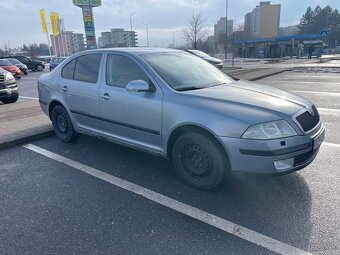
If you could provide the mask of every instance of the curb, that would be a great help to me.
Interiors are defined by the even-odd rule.
[[[235,79],[240,80],[245,80],[254,81],[268,77],[284,72],[293,70],[295,68],[291,68],[283,69],[285,68],[281,68],[276,70],[274,69],[264,69],[259,70],[255,69],[244,69],[244,71],[240,70],[240,72],[232,73],[233,72],[229,73],[225,72],[225,73]],[[258,76],[254,75],[256,77],[250,77],[252,76],[251,73],[261,72],[265,72],[263,71],[268,71],[263,74]],[[249,74],[250,78],[244,78],[240,77],[240,76],[248,74]]]
[[[18,145],[20,145],[31,142],[31,141],[48,137],[55,135],[53,130],[48,130],[39,133],[27,136],[13,140],[9,141],[6,141],[2,143],[0,143],[0,150],[5,149]]]
[[[271,73],[260,76],[250,79],[250,81],[254,81],[268,77],[278,74],[288,71],[290,71],[294,69],[292,68],[288,68],[290,69],[285,69],[276,71]]]

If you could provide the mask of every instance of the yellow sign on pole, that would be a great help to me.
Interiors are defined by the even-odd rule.
[[[52,32],[54,36],[58,36],[59,35],[58,26],[58,21],[59,17],[58,13],[54,12],[51,12],[50,15],[51,24],[52,28]]]
[[[42,28],[43,33],[46,33],[47,31],[45,16],[44,9],[42,9],[38,12],[40,13],[40,17]]]

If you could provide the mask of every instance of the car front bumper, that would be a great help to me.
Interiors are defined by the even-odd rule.
[[[18,93],[18,89],[17,86],[13,87],[9,87],[11,86],[8,87],[3,89],[0,89],[0,98],[7,98],[12,96],[12,94]]]
[[[254,140],[237,138],[219,137],[226,149],[229,157],[231,168],[233,172],[243,172],[265,174],[282,174],[297,171],[309,165],[315,158],[318,153],[321,144],[324,138],[325,132],[324,127],[320,122],[318,128],[310,134],[302,136],[295,136],[287,138],[268,140]],[[274,162],[282,161],[283,160],[289,160],[294,163],[289,167],[279,170],[276,167]]]
[[[28,72],[28,68],[22,67],[18,69],[20,69],[20,70],[23,74],[27,74]]]

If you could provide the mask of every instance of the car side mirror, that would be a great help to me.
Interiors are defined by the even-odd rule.
[[[129,92],[154,92],[154,88],[148,84],[148,83],[143,80],[135,80],[131,81],[127,84],[126,89]]]

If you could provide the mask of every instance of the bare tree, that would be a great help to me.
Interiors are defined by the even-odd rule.
[[[205,28],[205,21],[201,13],[196,13],[198,14],[193,14],[191,18],[188,21],[188,25],[184,28],[183,32],[184,38],[187,44],[190,44],[192,48],[197,49],[199,45],[199,43],[204,41],[206,37],[208,32]]]

